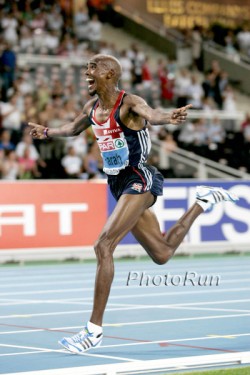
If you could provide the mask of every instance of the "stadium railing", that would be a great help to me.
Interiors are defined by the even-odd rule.
[[[236,59],[222,51],[222,48],[215,44],[205,43],[203,48],[204,54],[204,67],[205,71],[210,69],[212,60],[217,60],[223,70],[227,72],[232,83],[235,83],[240,90],[247,94],[250,94],[250,64],[240,61],[238,57]]]
[[[164,145],[164,141],[159,141],[155,140],[152,142],[154,151],[158,152],[159,158],[159,163],[162,170],[167,166],[176,165],[176,161],[182,164],[186,167],[192,169],[194,175],[199,179],[219,178],[222,179],[246,179],[250,180],[250,174],[210,160],[204,157],[197,155],[193,152],[184,150],[178,147],[170,153],[166,153]]]

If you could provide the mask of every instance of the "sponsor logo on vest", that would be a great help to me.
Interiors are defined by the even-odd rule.
[[[124,141],[120,139],[116,139],[118,140],[115,140],[115,144],[116,148],[120,148],[124,147]]]
[[[120,128],[116,128],[116,129],[103,130],[103,134],[106,135],[115,133],[120,132],[121,132],[121,129]]]
[[[99,142],[99,145],[101,152],[112,150],[116,149],[115,148],[113,141],[109,141],[105,142]]]

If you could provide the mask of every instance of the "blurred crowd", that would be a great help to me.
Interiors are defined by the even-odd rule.
[[[183,68],[179,69],[175,61],[168,59],[160,59],[152,64],[151,60],[137,44],[133,44],[125,50],[118,50],[114,45],[102,40],[102,32],[103,22],[108,22],[113,15],[112,0],[93,1],[87,1],[87,7],[80,7],[72,18],[62,9],[57,1],[22,1],[5,3],[1,11],[0,24],[1,51],[0,56],[1,67],[0,76],[1,97],[0,106],[0,177],[6,180],[52,178],[80,178],[84,179],[103,178],[101,158],[91,128],[76,138],[65,138],[49,139],[44,141],[32,140],[27,125],[28,121],[42,124],[51,127],[57,127],[74,119],[89,98],[84,73],[84,68],[77,65],[39,64],[28,63],[24,65],[16,65],[20,54],[33,54],[81,57],[84,64],[94,53],[112,54],[120,59],[123,69],[120,87],[143,97],[152,107],[179,107],[191,103],[194,109],[201,109],[208,113],[215,109],[222,109],[229,113],[235,114],[237,109],[233,90],[226,74],[215,60],[204,77],[200,72],[200,59],[194,34],[194,44],[193,65],[190,70]],[[187,122],[182,128],[170,133],[164,128],[150,127],[152,137],[166,142],[166,152],[172,152],[178,145],[201,155],[217,161],[223,161],[237,168],[244,168],[250,172],[249,150],[250,138],[250,116],[248,115],[239,132],[235,134],[235,122],[231,120],[220,121],[217,117],[209,121],[198,119]],[[237,158],[232,150],[236,136],[240,146]],[[159,161],[152,157],[151,161],[157,165]]]
[[[214,25],[214,36],[213,40],[218,44],[224,47],[225,52],[230,56],[236,61],[240,61],[241,60],[245,62],[250,62],[250,26],[249,22],[245,22],[237,28],[233,29],[223,27],[220,25]]]

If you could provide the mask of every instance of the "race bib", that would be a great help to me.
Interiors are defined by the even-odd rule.
[[[101,153],[103,160],[103,171],[107,174],[111,175],[115,175],[119,174],[120,170],[126,168],[129,164],[129,151],[127,143],[125,138],[117,138],[113,139],[101,142],[102,141],[98,141],[98,143]]]

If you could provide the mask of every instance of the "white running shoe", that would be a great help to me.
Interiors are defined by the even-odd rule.
[[[197,203],[201,205],[201,207],[205,210],[210,209],[213,205],[221,202],[226,201],[236,202],[236,201],[240,199],[235,195],[224,189],[220,187],[198,186],[197,185],[196,191],[196,195]]]
[[[94,348],[100,346],[102,342],[103,334],[102,332],[96,335],[88,330],[88,323],[79,333],[71,337],[65,337],[61,340],[57,342],[71,352],[76,354],[80,354],[92,348]]]

